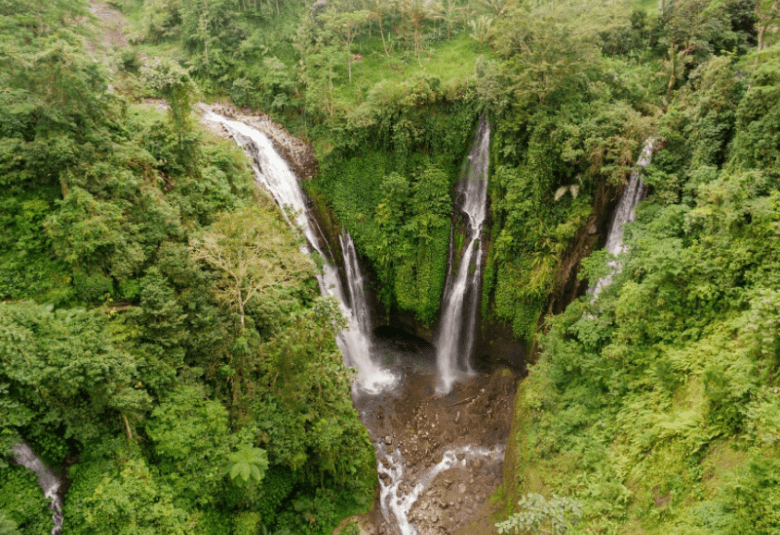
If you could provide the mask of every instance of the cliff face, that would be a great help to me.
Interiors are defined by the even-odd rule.
[[[585,225],[579,229],[562,255],[557,269],[554,287],[544,312],[540,317],[540,329],[545,318],[552,314],[560,314],[569,303],[587,291],[590,281],[578,279],[582,260],[604,245],[609,228],[611,216],[619,196],[619,189],[602,182],[595,193],[591,214]],[[522,374],[526,373],[526,363],[533,360],[537,349],[535,344],[519,338],[513,333],[511,327],[491,314],[485,315],[480,312],[487,307],[480,307],[477,336],[475,346],[474,366],[478,369],[490,369],[500,365],[508,366]],[[433,344],[435,333],[434,328],[417,320],[413,313],[401,310],[389,310],[379,301],[371,290],[377,288],[377,277],[364,262],[363,267],[368,276],[370,300],[375,326],[385,335],[393,331],[421,339],[426,344]],[[315,191],[309,191],[314,201],[311,208],[338,264],[342,265],[338,243],[340,226],[327,206],[326,201]],[[490,232],[484,232],[483,261],[487,259],[491,239]],[[458,217],[454,215],[455,234],[462,234],[463,230]],[[453,261],[457,262],[462,254],[462,250],[455,253]]]
[[[550,314],[559,314],[563,312],[568,304],[576,298],[585,294],[589,286],[589,281],[585,279],[578,279],[582,259],[588,257],[593,251],[603,247],[606,241],[612,214],[619,197],[617,188],[602,181],[598,186],[594,198],[592,210],[586,225],[579,229],[563,254],[557,270],[554,288],[550,295],[549,303],[545,314],[541,319]]]

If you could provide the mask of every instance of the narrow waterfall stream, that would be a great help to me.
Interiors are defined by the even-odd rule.
[[[627,250],[623,241],[624,225],[636,220],[635,209],[636,205],[648,195],[648,186],[641,181],[642,176],[641,169],[650,164],[654,150],[655,138],[648,138],[645,142],[643,149],[637,161],[638,170],[631,173],[629,183],[623,191],[616,207],[608,234],[605,249],[616,257]],[[614,275],[620,272],[621,268],[618,260],[607,262],[611,267],[611,273],[598,280],[595,286],[588,289],[595,300],[603,288],[610,284]]]
[[[437,389],[441,392],[450,392],[455,381],[470,370],[470,362],[473,349],[477,315],[481,295],[482,251],[481,234],[486,216],[487,180],[489,161],[490,125],[483,114],[458,187],[458,198],[462,199],[461,210],[468,220],[467,245],[457,271],[451,263],[442,304],[442,311],[436,343],[437,353],[437,368],[440,383]],[[451,258],[453,258],[455,240],[451,239]]]
[[[347,234],[341,237],[350,289],[351,307],[347,302],[337,270],[322,251],[316,230],[316,222],[308,215],[306,198],[295,175],[286,162],[276,151],[272,142],[264,133],[242,122],[229,119],[208,110],[204,115],[203,120],[221,124],[230,135],[252,158],[255,164],[253,168],[258,183],[271,193],[292,225],[301,229],[311,249],[321,254],[325,261],[322,274],[317,277],[322,294],[338,298],[343,315],[348,319],[348,328],[338,334],[337,342],[343,353],[347,364],[358,369],[358,376],[353,388],[356,393],[361,392],[376,394],[384,390],[394,388],[398,380],[397,376],[372,360],[370,321],[362,287],[362,280],[351,237]]]
[[[349,233],[345,231],[339,238],[344,259],[349,292],[349,300],[351,307],[343,311],[349,319],[349,330],[342,331],[339,336],[341,340],[340,344],[348,364],[357,368],[358,372],[357,380],[355,384],[361,391],[373,396],[385,390],[392,390],[399,380],[398,376],[375,361],[371,335],[372,323],[366,295],[364,278],[358,262],[357,255],[353,241]],[[335,291],[341,291],[337,275],[333,287]],[[337,295],[341,303],[345,301],[342,295]],[[333,272],[335,276],[335,269],[329,268]]]
[[[53,510],[52,520],[54,525],[51,531],[52,535],[58,535],[61,533],[63,524],[62,503],[62,497],[59,493],[61,482],[59,476],[43,464],[30,447],[24,441],[12,448],[15,461],[26,468],[36,473],[38,483],[42,490],[46,499],[51,500],[49,508]]]

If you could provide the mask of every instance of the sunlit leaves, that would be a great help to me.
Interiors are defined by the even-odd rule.
[[[575,500],[554,495],[549,501],[539,494],[528,494],[519,501],[521,512],[514,514],[507,520],[496,524],[499,534],[531,532],[535,534],[556,535],[565,535],[573,525],[578,523],[582,515],[582,504]]]
[[[240,329],[244,329],[247,304],[260,293],[272,291],[280,285],[294,284],[302,278],[311,275],[313,266],[302,254],[293,247],[293,237],[279,217],[272,213],[251,205],[239,212],[222,214],[209,231],[197,239],[193,239],[190,245],[194,258],[204,261],[216,270],[220,278],[215,287],[219,299],[239,313]],[[287,247],[291,249],[286,255],[278,254]]]
[[[252,485],[257,485],[263,478],[268,467],[267,455],[265,451],[259,448],[255,448],[248,446],[244,446],[236,452],[227,455],[228,463],[227,473],[234,484],[240,487]]]

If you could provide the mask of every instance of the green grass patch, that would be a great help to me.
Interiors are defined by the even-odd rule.
[[[339,69],[339,76],[335,81],[334,94],[338,102],[349,108],[359,105],[368,95],[372,88],[382,81],[402,83],[420,74],[424,74],[438,78],[445,87],[454,85],[458,82],[474,75],[477,59],[481,56],[487,60],[495,57],[486,46],[480,54],[477,43],[465,32],[461,32],[448,40],[443,40],[422,51],[419,64],[412,51],[397,48],[392,51],[389,57],[385,56],[379,36],[362,39],[354,49],[363,56],[352,65],[352,83],[349,82],[346,64]]]
[[[658,0],[636,0],[632,3],[634,8],[643,10],[652,17],[658,15],[659,11],[658,6]]]

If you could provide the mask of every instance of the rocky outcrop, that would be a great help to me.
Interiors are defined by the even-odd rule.
[[[210,111],[231,119],[240,121],[259,130],[268,136],[273,143],[275,148],[290,165],[297,176],[302,180],[311,178],[317,174],[318,165],[314,151],[310,145],[304,141],[291,135],[282,126],[275,122],[266,114],[259,112],[254,112],[244,109],[240,110],[231,104],[218,103],[210,105],[201,103],[195,106],[196,110],[201,113]],[[218,125],[210,125],[213,132],[225,136],[223,129]]]

